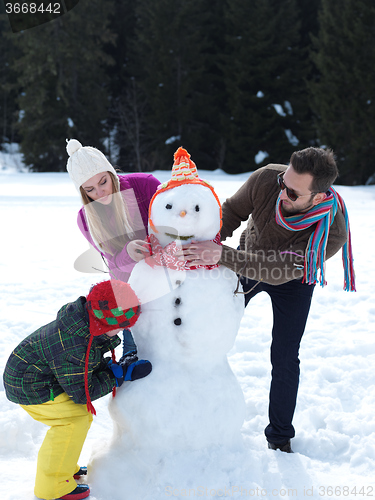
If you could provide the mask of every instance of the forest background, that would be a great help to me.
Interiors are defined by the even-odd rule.
[[[292,151],[310,146],[333,148],[340,171],[339,183],[348,185],[375,183],[375,4],[373,0],[81,0],[71,11],[51,22],[13,34],[3,6],[0,2],[0,141],[2,149],[13,143],[19,144],[24,163],[33,171],[64,171],[66,167],[65,139],[74,138],[101,149],[113,163],[125,171],[151,171],[171,168],[172,153],[181,145],[189,151],[199,168],[209,170],[221,169],[228,173],[249,172],[271,162],[287,164]]]

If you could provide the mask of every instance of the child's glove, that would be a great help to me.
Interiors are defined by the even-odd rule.
[[[116,379],[116,386],[120,387],[124,381],[133,381],[138,379],[143,378],[149,374],[152,370],[152,366],[150,362],[146,360],[138,360],[137,356],[133,355],[125,357],[122,361],[121,359],[119,363],[120,364],[114,363],[110,360],[107,366],[113,373]]]
[[[138,360],[138,358],[135,354],[130,356],[126,356],[122,361],[121,359],[119,365],[123,368],[124,378],[125,381],[133,381],[145,377],[151,372],[152,368],[152,364],[147,360]]]
[[[124,375],[122,367],[118,364],[117,363],[113,363],[112,358],[108,363],[107,368],[109,368],[113,373],[115,377],[116,381],[116,387],[120,387],[124,381]]]

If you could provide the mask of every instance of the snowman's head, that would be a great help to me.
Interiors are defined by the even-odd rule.
[[[173,166],[171,180],[159,186],[150,203],[149,214],[149,233],[155,235],[163,247],[174,241],[181,244],[189,243],[193,240],[201,241],[214,239],[221,227],[221,204],[215,192],[210,184],[199,178],[195,164],[190,160],[190,156],[184,148],[179,148],[174,156],[175,162]]]
[[[220,215],[220,208],[214,196],[209,188],[199,184],[185,184],[166,191],[159,194],[155,199],[152,205],[151,214],[151,219],[153,223],[149,228],[150,233],[155,235],[163,247],[172,242],[189,243],[193,240],[201,241],[214,239],[220,229],[221,220]]]

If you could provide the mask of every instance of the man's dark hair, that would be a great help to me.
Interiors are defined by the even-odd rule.
[[[301,174],[308,173],[313,176],[313,181],[310,190],[315,193],[326,192],[336,179],[339,173],[332,150],[312,147],[308,147],[308,148],[294,152],[291,157],[290,164],[297,174]]]

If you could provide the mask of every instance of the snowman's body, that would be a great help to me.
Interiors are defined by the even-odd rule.
[[[241,428],[244,418],[244,398],[239,385],[228,363],[227,354],[233,345],[244,310],[243,296],[234,294],[237,284],[237,275],[223,266],[192,269],[176,269],[148,263],[147,259],[136,264],[128,281],[141,301],[141,315],[132,330],[138,349],[138,358],[150,360],[153,366],[151,374],[145,378],[122,386],[110,404],[110,412],[115,426],[114,435],[108,453],[122,461],[121,469],[127,477],[142,477],[145,485],[150,478],[151,470],[170,453],[194,452],[212,447],[222,448],[226,451],[238,449],[241,444]],[[179,246],[192,241],[214,239],[220,228],[220,208],[211,190],[203,185],[186,184],[160,193],[152,203],[150,234],[155,234],[163,248],[174,241]],[[95,468],[95,475],[100,472],[104,462],[99,459],[99,466]],[[152,457],[152,464],[147,462],[146,456]]]

